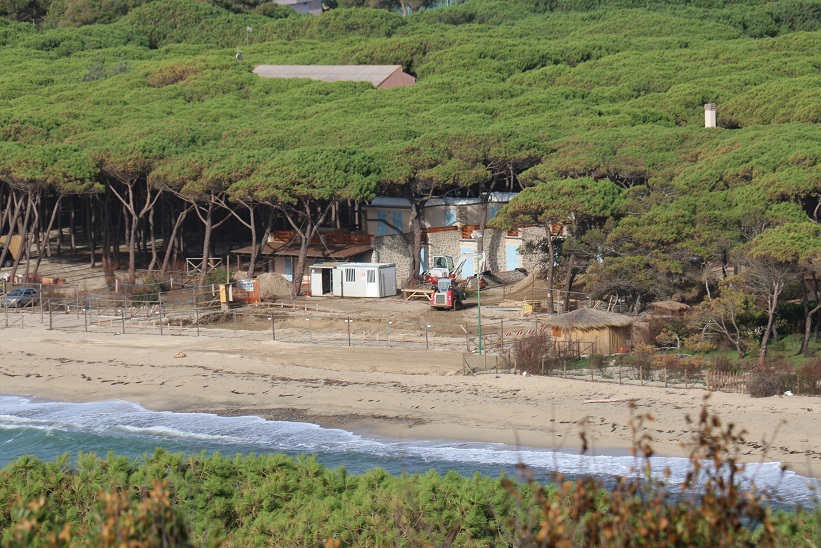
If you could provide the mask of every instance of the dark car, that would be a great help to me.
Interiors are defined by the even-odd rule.
[[[7,307],[19,308],[33,304],[38,300],[39,294],[37,290],[32,288],[16,288],[7,293],[0,301],[0,305]]]

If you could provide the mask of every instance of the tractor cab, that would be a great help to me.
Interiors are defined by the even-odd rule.
[[[436,281],[435,289],[430,298],[430,303],[433,308],[453,309],[455,310],[461,308],[464,296],[462,290],[456,282],[450,278],[441,278]]]

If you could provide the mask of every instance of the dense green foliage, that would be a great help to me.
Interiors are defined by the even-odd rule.
[[[614,198],[607,209],[595,203],[553,204],[551,220],[574,225],[555,245],[556,282],[570,287],[580,278],[593,296],[622,299],[637,313],[649,300],[671,298],[696,302],[718,291],[734,265],[745,263],[748,245],[768,229],[821,221],[821,101],[818,95],[821,60],[821,1],[760,2],[612,0],[474,0],[417,12],[424,2],[347,1],[320,16],[303,16],[257,2],[196,2],[189,0],[110,2],[5,0],[0,10],[11,18],[27,20],[32,9],[48,13],[38,26],[0,19],[0,178],[7,187],[5,208],[33,187],[65,194],[81,192],[112,232],[118,226],[127,242],[153,216],[152,185],[161,192],[167,218],[184,208],[177,199],[193,203],[208,235],[238,202],[275,209],[277,227],[304,227],[303,240],[328,219],[327,207],[367,200],[377,192],[407,195],[415,204],[445,192],[480,196],[492,189],[534,187],[534,195],[550,196],[549,188],[607,180]],[[382,91],[362,83],[257,78],[251,71],[256,64],[361,64],[399,64],[419,78],[416,86]],[[799,270],[809,274],[820,241],[807,230],[802,253],[783,261],[794,273],[776,299],[803,297],[811,311],[819,301],[817,287],[798,288]],[[342,178],[337,168],[319,169],[311,183],[291,185],[306,176],[310,158],[347,164]],[[703,104],[717,102],[719,129],[703,128]],[[121,214],[117,207],[129,187],[135,193]],[[101,236],[104,256],[119,235]],[[763,310],[768,296],[747,286]],[[514,200],[506,219],[522,219]],[[421,238],[417,235],[409,249],[418,257]],[[576,213],[597,210],[576,224]],[[543,213],[528,216],[534,222],[545,222]]]
[[[21,536],[20,523],[32,513],[26,509],[44,493],[50,493],[43,505],[36,508],[37,529],[29,531],[28,541],[43,540],[62,531],[69,522],[75,539],[101,539],[112,512],[110,498],[99,493],[124,493],[126,505],[146,498],[156,483],[163,480],[173,513],[170,523],[182,522],[197,546],[219,539],[235,546],[285,545],[322,546],[327,538],[336,538],[344,545],[385,546],[399,544],[420,545],[427,542],[439,546],[447,539],[462,546],[485,545],[491,539],[512,542],[518,525],[531,529],[538,521],[538,505],[526,487],[513,490],[521,494],[514,497],[501,480],[479,475],[469,478],[453,473],[442,476],[432,471],[422,475],[395,477],[378,468],[358,476],[349,475],[344,468],[328,470],[311,458],[292,459],[284,455],[223,457],[187,456],[159,451],[139,462],[111,455],[103,460],[93,455],[79,455],[72,467],[66,456],[53,463],[23,457],[0,472],[0,544],[7,545]]]

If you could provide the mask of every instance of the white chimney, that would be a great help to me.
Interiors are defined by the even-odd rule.
[[[705,128],[716,128],[716,104],[712,103],[708,103],[704,105],[705,111]]]

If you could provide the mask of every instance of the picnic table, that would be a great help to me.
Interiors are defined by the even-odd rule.
[[[424,300],[428,301],[433,293],[434,293],[434,289],[414,288],[408,289],[401,289],[402,294],[405,301],[417,300]]]

